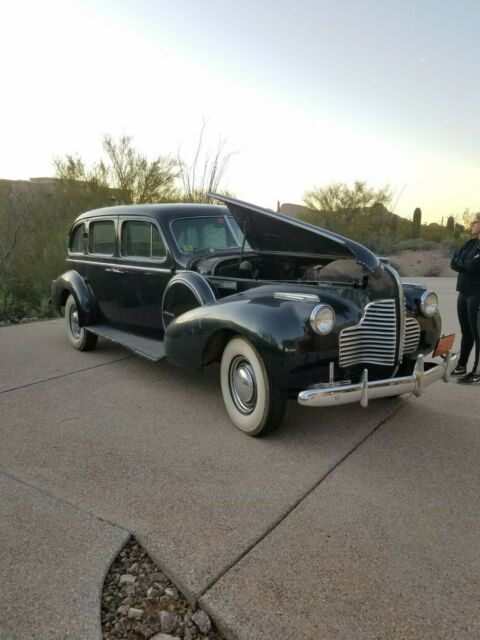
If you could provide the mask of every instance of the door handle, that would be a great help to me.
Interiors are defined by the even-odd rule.
[[[107,272],[110,272],[120,274],[125,274],[126,272],[120,269],[114,268],[105,268],[106,273]]]

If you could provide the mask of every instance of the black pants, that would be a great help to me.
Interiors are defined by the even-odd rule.
[[[473,347],[475,346],[475,358],[473,370],[476,373],[480,373],[480,364],[479,360],[480,350],[480,293],[468,295],[459,292],[457,302],[457,310],[462,334],[461,341],[461,348],[458,366],[466,366]]]

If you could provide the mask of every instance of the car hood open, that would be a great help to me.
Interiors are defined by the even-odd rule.
[[[261,251],[342,257],[353,258],[370,272],[374,272],[380,265],[380,261],[369,249],[358,243],[342,236],[286,215],[226,196],[210,192],[210,196],[225,203],[231,213],[244,233],[246,240],[254,251]]]

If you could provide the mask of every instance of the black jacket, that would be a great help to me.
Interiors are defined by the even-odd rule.
[[[468,295],[480,293],[480,239],[475,238],[470,240],[459,249],[455,253],[451,261],[451,268],[458,272],[457,285],[456,290]]]

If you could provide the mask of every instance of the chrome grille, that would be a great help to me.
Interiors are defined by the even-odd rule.
[[[418,347],[420,339],[420,327],[417,320],[412,317],[407,317],[405,324],[405,339],[403,352],[404,354],[411,353],[415,352]]]
[[[397,316],[395,299],[374,301],[368,304],[365,308],[363,317],[357,325],[341,330],[339,338],[339,367],[346,367],[359,363],[368,363],[389,366],[396,365],[395,357],[397,336]]]

